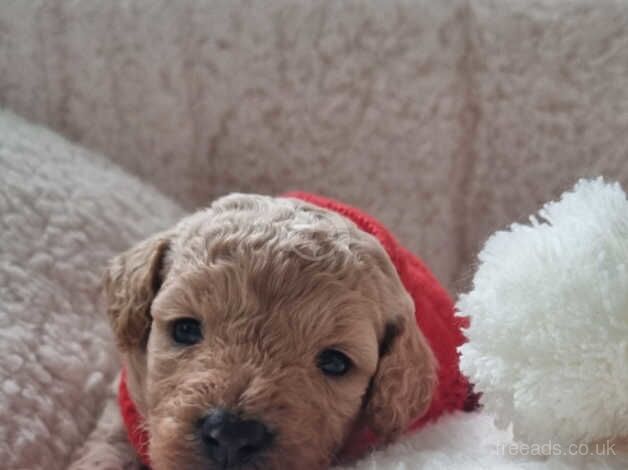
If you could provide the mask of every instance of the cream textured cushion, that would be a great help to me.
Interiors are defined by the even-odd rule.
[[[98,419],[109,384],[119,369],[112,340],[99,298],[101,277],[105,263],[112,256],[147,235],[172,223],[181,216],[182,210],[149,186],[126,174],[105,159],[73,145],[51,132],[28,124],[10,113],[0,113],[0,457],[3,469],[63,469],[72,451],[81,444]]]

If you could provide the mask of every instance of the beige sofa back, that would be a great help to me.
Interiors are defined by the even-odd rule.
[[[216,195],[232,191],[275,193],[294,188],[320,192],[359,205],[385,221],[407,245],[425,259],[452,292],[463,288],[472,270],[471,263],[483,240],[493,231],[532,212],[542,202],[558,195],[580,177],[602,174],[628,185],[628,2],[543,0],[528,2],[511,0],[321,1],[274,0],[269,2],[218,0],[74,2],[35,0],[27,2],[2,2],[0,10],[0,104],[102,153],[189,208],[205,204]]]

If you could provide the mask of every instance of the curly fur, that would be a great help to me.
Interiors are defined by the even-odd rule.
[[[434,359],[424,338],[414,326],[414,307],[391,262],[377,240],[337,214],[294,199],[235,194],[217,200],[211,207],[190,216],[169,231],[152,237],[113,260],[105,278],[108,312],[129,372],[129,389],[151,433],[150,456],[155,470],[182,468],[212,468],[200,448],[196,423],[211,407],[229,407],[248,417],[260,419],[277,434],[272,448],[249,468],[324,468],[334,461],[354,426],[367,422],[385,441],[396,437],[409,420],[421,414],[429,404],[434,381]],[[334,379],[324,376],[316,366],[317,353],[330,346],[342,350],[355,364],[349,375]],[[169,336],[173,320],[192,316],[202,323],[205,338],[198,345],[180,349]]]

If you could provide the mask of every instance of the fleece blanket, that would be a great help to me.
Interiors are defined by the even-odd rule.
[[[184,214],[182,209],[154,188],[121,170],[100,155],[87,151],[40,127],[31,125],[9,113],[1,112],[0,117],[0,460],[4,468],[15,470],[59,470],[86,456],[86,442],[112,431],[111,423],[118,417],[112,383],[119,366],[98,296],[101,269],[107,259],[148,234],[169,225]],[[625,469],[628,465],[626,455],[593,455],[602,449],[580,449],[548,448],[535,451],[514,445],[511,432],[496,429],[492,417],[479,412],[450,415],[393,445],[369,456],[344,470],[472,469]],[[120,441],[107,457],[105,468],[137,469],[136,463],[128,461],[123,436],[108,435],[110,441]]]
[[[81,445],[95,424],[102,410],[108,387],[119,369],[112,340],[99,303],[100,280],[104,264],[111,256],[152,232],[172,223],[183,214],[178,206],[99,156],[90,153],[41,128],[30,126],[8,113],[0,113],[0,460],[2,468],[15,470],[66,469],[74,449]]]

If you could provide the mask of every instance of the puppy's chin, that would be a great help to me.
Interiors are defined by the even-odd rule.
[[[224,470],[221,466],[213,462],[207,455],[194,424],[183,423],[171,417],[165,417],[151,421],[150,432],[151,437],[150,448],[150,457],[153,470]],[[325,470],[331,465],[331,458],[321,457],[319,453],[306,445],[290,448],[280,444],[248,463],[237,466],[237,470],[289,470],[300,468],[311,470]]]

